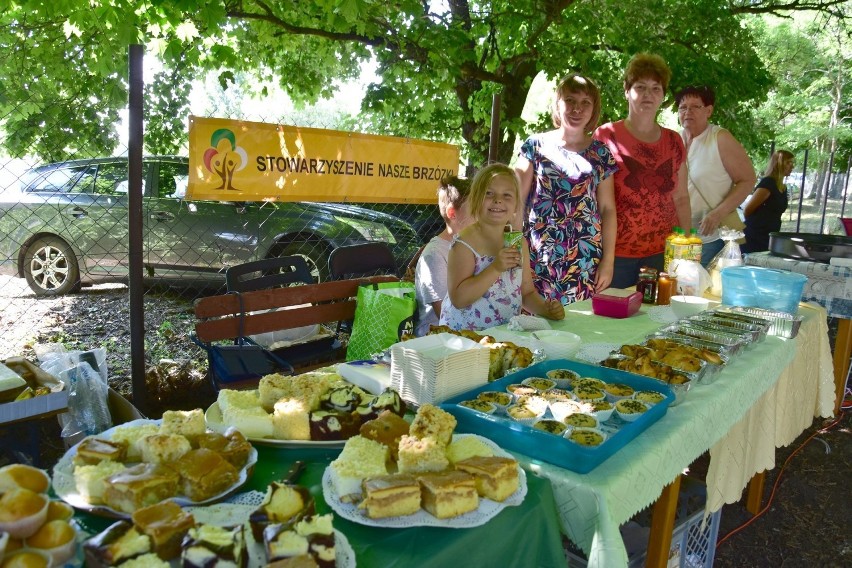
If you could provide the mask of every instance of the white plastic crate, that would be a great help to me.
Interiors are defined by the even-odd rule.
[[[715,512],[704,523],[704,504],[706,500],[706,488],[703,483],[684,476],[679,497],[680,504],[672,539],[667,566],[669,568],[712,568],[721,515],[721,510]],[[586,568],[588,559],[571,550],[566,550],[570,568]],[[647,551],[644,549],[629,556],[628,561],[629,568],[642,568],[645,564]],[[634,517],[641,524],[648,524],[650,519],[646,509]]]
[[[451,334],[443,333],[422,337],[394,344],[391,348],[391,387],[399,393],[401,398],[417,406],[428,403],[435,404],[487,383],[490,357],[489,349],[469,339]]]

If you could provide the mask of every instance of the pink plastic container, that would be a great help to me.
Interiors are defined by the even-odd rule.
[[[642,293],[638,291],[609,290],[605,293],[595,294],[592,298],[592,302],[593,312],[597,315],[615,318],[625,318],[637,313],[642,303]]]

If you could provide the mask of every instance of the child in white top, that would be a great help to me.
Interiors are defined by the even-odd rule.
[[[522,308],[533,314],[556,320],[564,319],[564,309],[560,301],[543,298],[533,286],[527,242],[522,238],[522,247],[504,246],[504,228],[506,224],[515,221],[519,206],[519,185],[514,170],[503,164],[492,164],[480,170],[473,179],[469,201],[474,223],[462,230],[450,249],[448,264],[448,298],[442,303],[441,324],[457,329],[480,330],[507,323],[511,317],[520,314]]]
[[[418,320],[415,336],[427,335],[431,325],[438,325],[443,301],[447,294],[447,271],[448,257],[452,241],[458,233],[472,222],[467,201],[471,181],[453,176],[443,180],[438,192],[438,206],[446,225],[444,231],[430,240],[423,249],[417,262],[415,272],[415,288],[418,307]]]

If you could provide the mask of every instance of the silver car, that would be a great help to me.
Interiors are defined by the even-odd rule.
[[[344,204],[299,202],[293,203],[190,201],[183,200],[188,178],[187,158],[164,156],[147,158],[143,162],[143,250],[146,281],[169,280],[193,286],[222,285],[227,267],[252,260],[279,255],[300,255],[306,258],[317,282],[328,278],[328,256],[335,247],[369,241],[383,241],[392,248],[401,272],[418,248],[418,236],[408,224],[392,215]],[[57,295],[75,291],[81,286],[99,282],[124,282],[128,275],[128,160],[118,157],[49,164],[28,171],[23,178],[19,195],[2,194],[0,205],[0,274],[24,277],[36,295]]]

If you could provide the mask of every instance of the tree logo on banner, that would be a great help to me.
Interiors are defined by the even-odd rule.
[[[236,145],[236,136],[231,130],[223,128],[215,131],[211,136],[210,147],[204,152],[204,163],[207,170],[217,175],[221,180],[221,185],[214,189],[241,191],[232,184],[235,172],[244,169],[248,163],[248,158],[246,150]]]

